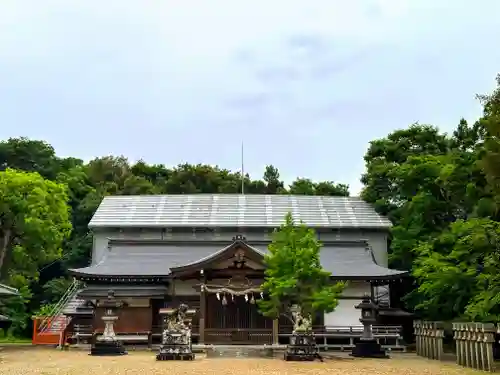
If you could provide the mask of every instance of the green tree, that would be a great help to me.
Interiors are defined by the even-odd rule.
[[[39,267],[60,257],[62,253],[62,245],[71,233],[71,225],[67,203],[68,198],[65,186],[52,181],[46,180],[37,173],[22,172],[9,169],[0,173],[0,279],[16,287],[22,287],[31,279],[37,279]]]
[[[315,195],[315,188],[314,183],[311,179],[303,178],[298,178],[294,181],[293,181],[289,188],[288,192],[291,194],[298,195]]]
[[[0,280],[19,289],[21,296],[7,299],[1,311],[13,319],[12,331],[17,334],[22,333],[30,316],[29,303],[33,296],[31,285],[36,285],[41,266],[59,259],[63,251],[63,246],[71,231],[71,224],[67,202],[68,198],[65,185],[60,184],[45,179],[36,172],[24,172],[7,169],[0,173]]]
[[[497,86],[491,95],[480,95],[479,98],[483,105],[483,116],[479,121],[481,126],[485,133],[484,149],[482,155],[481,165],[485,172],[488,183],[488,191],[491,195],[496,205],[496,216],[499,216],[500,208],[500,74],[497,77]]]
[[[349,197],[349,186],[345,184],[337,183],[337,184],[332,181],[322,181],[314,184],[315,186],[315,195],[332,196],[342,196]]]
[[[420,301],[416,306],[417,311],[426,318],[433,319],[449,320],[457,317],[468,318],[475,321],[498,321],[500,317],[500,277],[498,273],[498,266],[500,262],[500,223],[484,218],[477,218],[466,220],[459,220],[451,224],[450,228],[432,240],[420,244],[415,250],[419,255],[415,262],[413,273],[418,283],[418,287],[412,294]]]
[[[54,179],[61,168],[61,161],[56,157],[54,148],[46,142],[38,140],[33,140],[22,137],[20,138],[11,138],[6,141],[0,142],[0,170],[5,170],[9,168],[22,170],[28,172],[38,172],[45,178]]]
[[[293,321],[290,308],[296,304],[300,309],[301,315],[308,318],[319,312],[332,312],[338,304],[338,298],[346,285],[342,282],[334,283],[331,279],[331,274],[323,269],[320,263],[320,256],[321,244],[318,240],[315,231],[307,227],[302,223],[297,225],[289,212],[285,219],[285,223],[274,233],[272,242],[269,246],[269,253],[265,257],[266,270],[262,289],[267,298],[259,301],[259,310],[266,316],[276,318],[281,315],[286,316]]]
[[[381,213],[387,215],[392,219],[396,219],[397,210],[407,201],[409,197],[401,196],[397,190],[398,186],[394,179],[394,169],[406,162],[410,156],[435,155],[444,155],[449,151],[450,141],[445,135],[440,133],[437,127],[426,125],[414,124],[406,129],[396,130],[384,138],[372,141],[364,157],[367,172],[362,176],[361,181],[364,185],[362,196],[364,200],[375,205],[376,209]]]
[[[285,192],[284,185],[283,181],[280,180],[280,175],[278,169],[272,165],[266,166],[263,178],[265,185],[265,194],[277,194]]]

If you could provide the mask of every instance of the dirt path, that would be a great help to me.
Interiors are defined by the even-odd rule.
[[[250,375],[275,375],[282,374],[299,375],[303,374],[318,375],[338,375],[342,374],[355,375],[384,375],[388,374],[401,375],[469,375],[482,373],[461,368],[452,364],[446,364],[410,356],[406,357],[399,357],[387,360],[337,359],[328,360],[323,363],[319,362],[308,363],[288,362],[276,359],[208,359],[198,356],[194,362],[157,362],[154,358],[154,353],[140,352],[134,353],[121,357],[91,357],[85,352],[64,352],[53,350],[8,350],[0,353],[0,375],[145,375]]]

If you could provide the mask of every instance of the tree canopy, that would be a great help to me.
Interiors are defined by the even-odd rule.
[[[303,317],[312,317],[318,312],[332,312],[338,304],[338,299],[344,288],[345,284],[341,282],[335,283],[331,281],[331,273],[324,270],[320,263],[320,255],[321,245],[314,230],[309,228],[304,223],[295,223],[291,213],[287,213],[285,222],[273,235],[272,241],[268,248],[270,253],[265,255],[264,262],[266,266],[265,279],[262,285],[262,289],[267,298],[259,301],[259,308],[263,315],[275,318],[284,315],[292,319],[290,315],[292,306],[297,305]]]
[[[498,230],[500,195],[500,75],[497,79],[498,88],[491,94],[478,96],[484,108],[482,117],[470,125],[462,118],[451,134],[442,133],[436,126],[413,124],[409,128],[395,131],[384,138],[372,141],[365,156],[366,172],[361,179],[364,185],[362,195],[365,200],[375,205],[378,211],[388,215],[394,224],[391,235],[390,260],[393,267],[412,270],[414,285],[407,285],[404,296],[407,306],[426,318],[438,320],[466,318],[482,321],[496,320],[500,317],[497,305],[500,294],[500,280],[497,275],[500,253],[498,249]]]
[[[68,204],[67,189],[65,185],[45,179],[36,172],[23,172],[10,169],[0,172],[0,280],[20,289],[21,296],[10,299],[4,308],[13,314],[14,319],[21,327],[25,327],[27,316],[26,305],[32,295],[29,285],[38,279],[41,267],[60,258],[63,252],[63,247],[71,232],[71,224]]]

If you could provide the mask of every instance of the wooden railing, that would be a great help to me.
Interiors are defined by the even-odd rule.
[[[333,336],[338,335],[341,337],[352,336],[361,336],[363,331],[363,327],[359,326],[313,326],[313,332],[317,335],[324,335]],[[378,326],[374,325],[372,328],[372,331],[375,336],[398,335],[401,333],[402,327],[400,326]],[[293,330],[293,326],[289,325],[279,325],[279,334],[284,335],[291,334]]]
[[[204,344],[251,344],[256,345],[273,344],[273,340],[272,329],[244,329],[222,328],[206,328],[204,332]],[[362,336],[362,327],[336,326],[319,326],[314,328],[317,344],[324,349],[349,349],[353,347],[355,343]],[[373,326],[373,333],[375,338],[385,347],[401,350],[405,350],[405,346],[402,344],[401,331],[401,326]],[[157,345],[161,343],[162,333],[162,327],[155,324],[152,328],[150,333],[145,332],[141,333],[117,330],[115,331],[117,335],[123,337],[125,342],[139,341],[148,334],[148,345]],[[69,335],[74,341],[87,342],[93,337],[95,333],[99,334],[100,331],[94,332],[90,326],[76,325],[73,330]],[[278,338],[280,344],[288,344],[290,339],[292,328],[291,326],[280,326]],[[199,343],[199,328],[197,325],[192,327],[192,340],[194,344]]]
[[[358,326],[318,326],[313,328],[316,337],[316,341],[319,346],[325,350],[332,349],[348,350],[354,347],[355,343],[362,337],[363,328]],[[384,347],[396,350],[405,351],[406,349],[402,342],[402,338],[401,334],[402,330],[402,326],[373,326],[372,329],[374,338]],[[279,340],[280,344],[289,344],[290,338],[292,330],[292,326],[279,326]]]

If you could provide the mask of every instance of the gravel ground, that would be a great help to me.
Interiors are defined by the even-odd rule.
[[[485,373],[463,369],[452,364],[443,364],[436,361],[425,360],[411,356],[394,358],[387,360],[371,360],[336,358],[327,360],[323,363],[319,362],[306,363],[294,362],[287,362],[276,359],[207,359],[200,355],[192,362],[157,362],[154,358],[154,353],[142,352],[137,352],[121,357],[91,357],[85,352],[78,351],[64,352],[54,350],[41,349],[37,350],[8,350],[0,353],[0,375],[129,375],[182,375],[244,375],[248,374],[257,375],[261,374],[269,375],[282,374],[299,375],[303,374],[318,375],[326,374],[373,375],[385,374],[404,375],[450,375],[454,374],[469,375]]]

